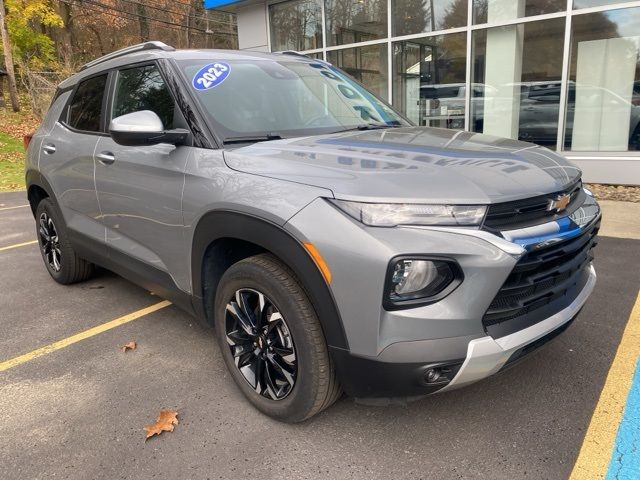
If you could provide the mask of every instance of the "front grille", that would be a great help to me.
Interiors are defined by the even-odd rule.
[[[510,230],[547,222],[552,221],[559,217],[558,212],[554,210],[548,210],[550,201],[557,199],[559,195],[568,194],[571,196],[570,201],[566,209],[562,212],[561,216],[569,215],[583,203],[584,192],[580,181],[561,191],[548,194],[515,201],[495,204],[489,206],[484,223],[485,228],[497,230]]]
[[[526,253],[518,262],[492,302],[483,318],[483,323],[488,333],[495,337],[503,336],[534,324],[560,311],[578,294],[573,291],[581,289],[587,275],[587,268],[593,258],[592,251],[597,242],[599,223],[593,225],[579,236],[553,245]]]

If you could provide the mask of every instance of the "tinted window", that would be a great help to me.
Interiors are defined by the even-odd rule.
[[[175,103],[159,71],[156,66],[150,65],[120,71],[117,78],[112,113],[112,118],[137,111],[150,110],[156,113],[162,121],[165,129],[173,129],[174,111]]]
[[[68,116],[68,124],[72,127],[80,130],[96,132],[100,131],[101,127],[101,114],[103,95],[106,89],[107,74],[91,78],[80,83],[76,91],[69,107]]]

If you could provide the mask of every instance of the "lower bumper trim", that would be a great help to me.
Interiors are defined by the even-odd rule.
[[[576,316],[593,290],[596,282],[596,276],[595,269],[590,264],[588,280],[580,293],[569,306],[548,318],[534,325],[509,335],[496,339],[488,336],[472,340],[468,345],[466,358],[457,374],[450,383],[438,392],[441,392],[461,387],[485,378],[499,371],[507,362],[515,352],[538,340],[564,325]]]
[[[433,363],[390,363],[368,358],[355,356],[344,350],[332,348],[331,353],[339,380],[343,389],[347,395],[357,398],[406,398],[426,396],[433,393],[442,388],[455,376],[463,361],[463,358]],[[425,380],[425,374],[432,368],[438,368],[443,374],[439,381],[430,383]]]

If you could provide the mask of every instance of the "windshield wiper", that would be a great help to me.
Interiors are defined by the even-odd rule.
[[[361,131],[382,129],[395,128],[399,128],[401,125],[388,124],[384,123],[367,123],[365,124],[360,124],[354,127],[347,128],[339,130],[333,133],[338,133],[352,131]]]
[[[223,140],[223,144],[230,144],[251,143],[275,140],[279,140],[283,138],[280,134],[274,133],[270,133],[260,136],[246,136],[228,137]]]

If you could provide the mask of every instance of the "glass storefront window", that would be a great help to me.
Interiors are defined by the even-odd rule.
[[[573,8],[576,9],[594,7],[610,5],[629,2],[634,0],[574,0],[573,4]]]
[[[269,18],[271,47],[272,51],[294,50],[299,51],[310,50],[322,47],[322,12],[320,0],[296,0],[269,5]]]
[[[462,129],[466,118],[471,131],[518,139],[572,152],[640,152],[640,6],[619,7],[632,0],[571,0],[572,27],[568,58],[564,58],[564,48],[567,0],[288,0],[268,6],[271,50],[313,51],[309,56],[322,59],[324,51],[327,60],[344,70],[382,98],[387,98],[391,81],[392,103],[417,125]],[[565,103],[560,103],[563,68],[568,74]],[[471,30],[471,59],[466,56],[467,28]],[[558,13],[558,18],[540,20],[535,16]],[[368,41],[375,44],[348,48],[344,45]],[[470,109],[465,112],[465,97],[470,86]],[[558,126],[562,118],[564,131],[558,146]],[[427,35],[437,31],[436,36],[405,39],[396,37]],[[388,58],[388,34],[392,42],[392,58]],[[451,29],[465,30],[457,33],[440,33]],[[471,71],[471,78],[466,77],[467,61]],[[391,75],[388,79],[388,62],[392,62]],[[587,13],[586,7],[601,11]]]
[[[471,101],[471,130],[503,137],[525,140],[554,148],[557,142],[565,19],[554,19],[475,31],[473,37],[473,75],[474,89]]]
[[[466,37],[465,32],[397,42],[393,44],[393,104],[417,125],[459,129],[464,129],[465,107]]]
[[[387,99],[388,95],[387,56],[387,43],[383,44],[337,50],[327,52],[327,60],[353,77],[374,93],[383,99]]]
[[[532,16],[559,12],[566,9],[567,5],[566,0],[473,0],[473,20],[474,24],[495,23],[503,22],[520,18]]]
[[[574,16],[572,26],[570,70],[567,92],[567,103],[564,149],[576,151],[605,151],[616,152],[640,149],[640,7],[615,10]]]
[[[379,39],[387,37],[387,0],[326,0],[325,4],[326,28],[326,36],[327,46],[334,46]]]
[[[392,35],[398,36],[441,30],[467,26],[467,0],[392,0]]]

